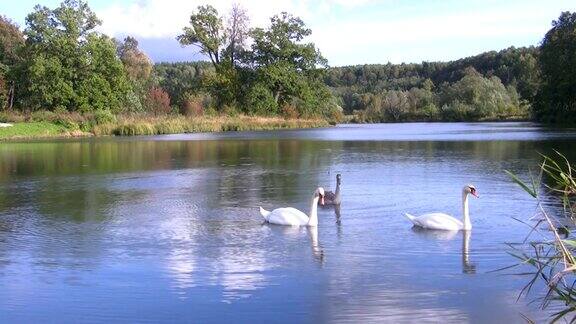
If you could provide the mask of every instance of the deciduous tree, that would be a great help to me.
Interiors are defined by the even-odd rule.
[[[21,57],[20,53],[25,40],[22,33],[17,25],[9,19],[3,16],[0,16],[0,109],[6,107],[11,109],[13,105],[16,88],[17,73],[16,68],[21,61]]]
[[[24,32],[26,36],[26,42],[22,67],[25,83],[24,105],[33,109],[43,108],[52,110],[58,108],[62,109],[86,111],[96,109],[120,110],[125,99],[129,86],[125,77],[121,61],[116,56],[116,48],[112,39],[95,31],[100,21],[84,1],[66,0],[57,8],[52,10],[39,5],[26,18],[27,27]]]
[[[542,71],[543,83],[542,87],[539,93],[535,113],[536,117],[541,121],[558,122],[576,122],[576,13],[567,12],[563,12],[557,20],[553,21],[552,27],[546,34],[542,42],[540,53],[540,66]]]

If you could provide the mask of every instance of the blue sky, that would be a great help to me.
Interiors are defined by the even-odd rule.
[[[513,46],[538,45],[544,34],[550,27],[551,21],[557,18],[561,11],[576,11],[576,0],[523,0],[482,0],[427,0],[287,0],[283,1],[241,0],[234,1],[224,0],[203,1],[191,0],[94,0],[88,1],[91,7],[103,21],[100,30],[108,35],[118,37],[133,35],[140,41],[141,46],[154,61],[172,61],[193,60],[201,58],[194,48],[181,48],[174,38],[188,22],[190,13],[200,4],[210,3],[222,13],[228,12],[233,2],[237,2],[247,10],[253,26],[265,26],[270,16],[281,11],[287,11],[301,17],[314,33],[310,39],[316,44],[332,66],[359,64],[434,61],[446,61],[473,55],[490,50],[498,50]],[[18,0],[14,1],[0,1],[0,12],[24,26],[25,17],[37,3],[53,8],[61,1]]]

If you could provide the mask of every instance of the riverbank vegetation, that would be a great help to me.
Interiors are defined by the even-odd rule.
[[[270,18],[270,23],[264,27],[250,27],[247,12],[236,4],[229,13],[222,14],[210,5],[200,6],[192,12],[189,23],[176,38],[183,46],[195,46],[209,61],[155,64],[140,48],[137,40],[129,36],[120,41],[96,31],[101,22],[85,2],[66,0],[54,10],[38,4],[26,19],[26,25],[22,30],[8,18],[0,16],[0,105],[6,113],[19,112],[27,116],[37,112],[50,112],[59,116],[70,113],[69,120],[83,114],[88,121],[95,116],[112,116],[117,120],[142,118],[144,124],[149,120],[232,120],[249,122],[248,116],[314,120],[322,119],[332,123],[342,122],[346,113],[356,122],[513,120],[535,118],[540,121],[555,122],[576,121],[575,86],[575,14],[564,12],[546,35],[541,47],[511,48],[450,62],[424,62],[420,64],[368,65],[330,68],[327,61],[313,43],[306,41],[312,32],[301,19],[284,12]],[[309,125],[288,120],[281,125]],[[252,126],[239,126],[231,128],[248,129]],[[563,68],[554,63],[557,56]],[[113,131],[119,134],[132,132]]]
[[[184,116],[175,114],[154,116],[149,114],[121,114],[115,115],[106,111],[97,111],[93,113],[56,113],[48,111],[39,111],[30,113],[0,113],[0,121],[13,123],[13,127],[0,127],[0,140],[54,137],[72,137],[122,135],[151,135],[202,132],[243,131],[270,130],[279,129],[328,127],[329,123],[324,119],[320,118],[310,119],[288,119],[281,117],[270,117],[237,115],[233,116],[223,115]]]
[[[521,247],[516,249],[512,254],[518,258],[521,262],[534,268],[533,272],[523,274],[532,276],[520,294],[528,293],[536,282],[540,280],[547,284],[548,290],[543,299],[542,305],[543,309],[553,303],[555,307],[560,306],[560,310],[553,315],[552,322],[564,319],[573,323],[576,319],[576,241],[571,234],[576,225],[576,176],[574,167],[564,155],[558,153],[554,158],[544,156],[539,169],[539,176],[528,182],[523,181],[513,174],[509,173],[513,180],[519,185],[538,202],[538,209],[537,222],[532,227],[529,236]]]

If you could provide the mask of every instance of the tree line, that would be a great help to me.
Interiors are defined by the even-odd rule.
[[[4,109],[30,111],[41,110],[84,113],[98,111],[108,111],[114,113],[144,113],[162,114],[175,113],[192,114],[217,113],[261,115],[276,115],[282,113],[291,117],[325,117],[337,111],[337,104],[321,77],[327,63],[313,43],[305,42],[311,32],[301,19],[285,12],[272,17],[267,28],[250,28],[247,12],[235,5],[227,16],[222,16],[211,5],[199,6],[192,14],[189,23],[176,38],[184,46],[196,46],[211,62],[196,62],[189,64],[154,64],[138,46],[138,41],[130,36],[120,41],[96,31],[101,22],[85,1],[65,0],[54,10],[38,4],[26,18],[26,27],[22,30],[7,17],[0,17],[0,106]]]
[[[497,119],[527,115],[540,81],[537,60],[539,51],[536,47],[520,48],[511,48],[498,52],[489,52],[451,62],[424,62],[420,64],[398,64],[349,66],[329,69],[324,80],[339,99],[346,113],[355,113],[361,119],[371,121],[437,120],[476,120],[484,118]]]
[[[340,121],[344,112],[360,122],[435,120],[457,121],[532,117],[544,122],[576,122],[576,13],[564,12],[554,21],[539,47],[509,48],[498,52],[494,51],[450,62],[424,62],[420,64],[392,64],[331,67],[313,43],[305,41],[313,33],[300,18],[284,13],[272,16],[269,26],[252,28],[245,10],[235,4],[227,15],[222,15],[211,5],[200,6],[192,12],[189,23],[176,38],[184,46],[194,46],[210,61],[154,64],[138,46],[138,41],[130,36],[120,41],[99,33],[95,28],[102,23],[84,1],[66,0],[58,8],[52,9],[39,5],[27,16],[23,31],[7,17],[0,17],[0,105],[5,109],[29,111],[42,110],[57,111],[167,114],[176,113],[188,115],[215,114],[283,115],[287,117],[322,117]]]
[[[576,123],[576,13],[563,12],[558,19],[552,22],[552,28],[546,33],[539,47],[509,48],[498,52],[494,51],[450,62],[425,62],[418,64],[363,65],[329,68],[324,79],[346,114],[354,114],[357,121],[366,122],[426,120],[430,121],[441,120],[448,121],[517,118],[530,118],[547,123]]]

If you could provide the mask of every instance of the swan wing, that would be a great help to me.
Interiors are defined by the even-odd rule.
[[[337,205],[341,203],[341,196],[340,192],[336,193],[335,193],[331,191],[327,191],[325,194],[324,199],[325,205]]]
[[[444,213],[428,213],[411,219],[415,225],[425,228],[429,229],[446,230],[460,230],[464,227],[461,221],[451,216]]]
[[[306,214],[299,210],[291,207],[285,208],[279,208],[272,210],[268,216],[267,221],[272,224],[282,225],[297,226],[302,226],[308,224],[309,218]]]
[[[331,191],[326,191],[325,194],[325,200],[329,200],[333,201],[336,197],[335,193]]]

